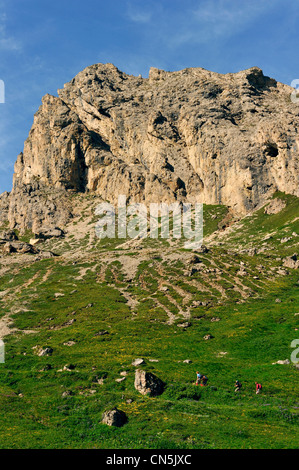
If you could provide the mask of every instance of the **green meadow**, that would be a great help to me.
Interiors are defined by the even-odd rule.
[[[287,206],[278,214],[266,215],[263,208],[239,221],[234,221],[227,233],[220,228],[227,211],[223,206],[204,206],[205,242],[209,249],[206,253],[198,253],[197,263],[190,265],[191,253],[179,244],[173,246],[164,240],[144,240],[140,249],[119,247],[121,241],[89,239],[89,231],[80,240],[68,235],[62,241],[48,240],[44,249],[50,249],[60,256],[33,262],[12,262],[10,269],[5,271],[0,281],[0,320],[10,311],[12,333],[5,337],[5,363],[0,365],[0,448],[209,449],[275,449],[298,448],[298,418],[299,414],[298,369],[294,363],[274,364],[279,360],[291,359],[291,342],[298,337],[299,301],[299,270],[283,267],[284,257],[298,253],[299,217],[298,198],[279,193],[274,196],[282,198]],[[137,358],[144,358],[145,364],[139,367],[158,376],[165,384],[165,392],[157,397],[142,396],[134,387],[135,368],[131,363]],[[125,412],[129,421],[121,428],[109,427],[101,422],[103,413],[115,407]],[[195,386],[196,370],[209,378],[207,387]],[[241,392],[234,393],[234,382],[238,379],[242,384]],[[255,395],[255,381],[263,385],[262,394]],[[38,352],[47,348],[50,352],[41,357]]]

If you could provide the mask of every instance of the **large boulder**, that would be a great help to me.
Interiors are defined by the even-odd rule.
[[[298,269],[299,267],[299,261],[297,257],[297,254],[292,254],[294,255],[285,258],[283,264],[284,267],[287,267],[293,269]]]
[[[64,231],[61,229],[57,227],[47,227],[40,229],[35,235],[37,239],[41,240],[45,240],[53,238],[60,238],[64,237]]]
[[[163,381],[151,373],[147,372],[143,370],[137,369],[135,373],[135,381],[134,385],[136,390],[142,394],[142,395],[155,396],[162,394],[164,390],[164,385]]]
[[[267,205],[264,210],[265,214],[270,215],[276,214],[278,213],[286,207],[286,203],[283,200],[276,198]]]
[[[127,418],[126,414],[122,411],[117,409],[118,408],[114,408],[114,409],[107,411],[103,414],[102,421],[103,424],[107,424],[109,426],[121,427],[127,422]]]
[[[17,253],[22,254],[27,254],[29,253],[36,254],[40,251],[38,249],[27,243],[23,242],[14,241],[12,242],[7,242],[4,244],[2,249],[5,254]]]
[[[0,234],[0,242],[3,241],[14,241],[18,240],[18,238],[16,234],[13,230],[7,230],[9,231],[5,231]]]

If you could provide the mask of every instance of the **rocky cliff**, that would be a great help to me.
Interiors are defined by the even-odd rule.
[[[43,225],[64,225],[72,215],[71,192],[92,192],[111,202],[115,202],[119,194],[126,194],[130,201],[160,202],[177,200],[229,205],[236,213],[245,213],[264,202],[276,189],[299,196],[298,152],[299,136],[298,105],[291,103],[291,88],[263,75],[262,71],[256,67],[234,74],[218,74],[199,68],[191,68],[176,72],[167,72],[152,68],[147,79],[124,74],[111,64],[96,64],[85,69],[58,91],[58,97],[46,95],[36,115],[23,151],[16,161],[12,193],[1,195],[2,219],[8,217],[11,228],[38,230]]]

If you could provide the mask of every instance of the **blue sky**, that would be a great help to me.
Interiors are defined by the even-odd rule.
[[[0,78],[5,84],[5,103],[0,103],[0,193],[11,188],[14,163],[19,152],[23,150],[23,144],[31,127],[34,115],[41,103],[42,96],[47,93],[57,95],[57,90],[84,68],[90,64],[112,62],[125,73],[147,77],[150,66],[172,71],[190,67],[201,67],[220,73],[236,72],[257,65],[269,76],[288,84],[299,77],[299,0],[111,0],[0,0]]]

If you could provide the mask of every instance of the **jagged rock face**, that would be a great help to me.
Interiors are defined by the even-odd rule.
[[[121,194],[125,194],[129,201],[161,202],[184,201],[226,204],[236,212],[245,213],[264,201],[268,195],[276,190],[299,195],[298,156],[299,122],[297,105],[290,101],[291,88],[265,76],[260,69],[254,68],[234,74],[221,75],[199,68],[173,72],[151,69],[148,79],[126,75],[111,64],[96,64],[82,71],[58,93],[60,98],[46,95],[36,116],[28,138],[15,166],[13,191],[10,197],[9,218],[11,227],[40,227],[43,223],[61,225],[72,215],[68,202],[68,191],[91,191],[112,202]]]

